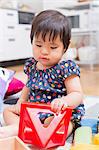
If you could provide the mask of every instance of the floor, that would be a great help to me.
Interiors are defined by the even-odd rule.
[[[81,84],[85,95],[99,96],[99,67],[96,67],[92,69],[88,68],[83,68],[85,67],[81,68]]]
[[[92,68],[88,67],[81,67],[81,79],[80,77],[81,81],[81,84],[85,95],[98,96],[99,96],[99,66],[97,67]],[[23,71],[23,65],[17,65],[19,66],[8,67],[8,68],[16,71],[15,76],[16,77],[21,80],[25,83],[26,79],[26,76]]]

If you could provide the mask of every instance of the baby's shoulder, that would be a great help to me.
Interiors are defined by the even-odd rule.
[[[28,66],[26,65],[30,66],[34,64],[36,62],[34,58],[32,57],[31,57],[25,61],[25,65]]]
[[[69,68],[74,66],[79,67],[73,60],[62,60],[59,62],[59,66],[63,68],[64,66],[64,68],[68,68],[69,66]]]
[[[27,74],[31,72],[31,68],[32,70],[34,68],[36,64],[36,60],[35,59],[31,57],[32,58],[27,59],[25,62],[24,68],[24,72]]]
[[[70,77],[68,76],[75,75],[80,76],[80,69],[78,65],[72,60],[63,60],[59,62],[59,66],[61,71],[61,75],[65,78]]]

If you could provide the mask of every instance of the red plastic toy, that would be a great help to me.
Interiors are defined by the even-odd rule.
[[[25,103],[21,105],[20,119],[19,128],[19,133],[18,135],[25,143],[32,144],[40,148],[48,148],[61,145],[64,145],[66,140],[67,132],[70,119],[72,113],[72,109],[70,108],[66,108],[66,110],[60,114],[58,115],[57,115],[51,111],[51,107],[49,105],[41,104],[27,103]],[[52,113],[54,114],[54,118],[53,119],[48,126],[48,127],[45,128],[41,122],[38,116],[39,111],[40,112]]]

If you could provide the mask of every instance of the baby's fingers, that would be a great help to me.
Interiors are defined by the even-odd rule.
[[[67,106],[68,107],[67,103],[65,103],[62,108],[62,111],[66,110]]]
[[[63,103],[59,102],[57,106],[57,109],[56,114],[58,114],[62,111],[63,105]]]
[[[51,102],[51,110],[56,113],[59,108],[58,109],[59,101],[60,100],[56,99],[55,100]]]

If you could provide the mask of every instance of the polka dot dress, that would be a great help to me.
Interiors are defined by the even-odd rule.
[[[57,64],[54,66],[48,69],[40,70],[39,71],[36,67],[37,61],[33,58],[31,58],[27,60],[24,67],[24,71],[27,75],[28,77],[28,81],[26,84],[27,87],[30,88],[30,92],[29,97],[30,102],[43,103],[45,103],[50,104],[53,99],[58,98],[66,95],[67,94],[65,85],[64,84],[65,79],[72,75],[75,75],[80,76],[80,73],[79,66],[75,64],[72,60],[62,61]],[[77,118],[78,120],[78,116],[80,119],[82,115],[83,116],[85,111],[84,109],[84,105],[82,104],[75,109],[73,114],[73,118]],[[41,118],[40,116],[41,119],[42,117],[41,115],[43,114],[40,114]],[[45,118],[43,117],[43,120]],[[44,113],[43,115],[44,117]]]

